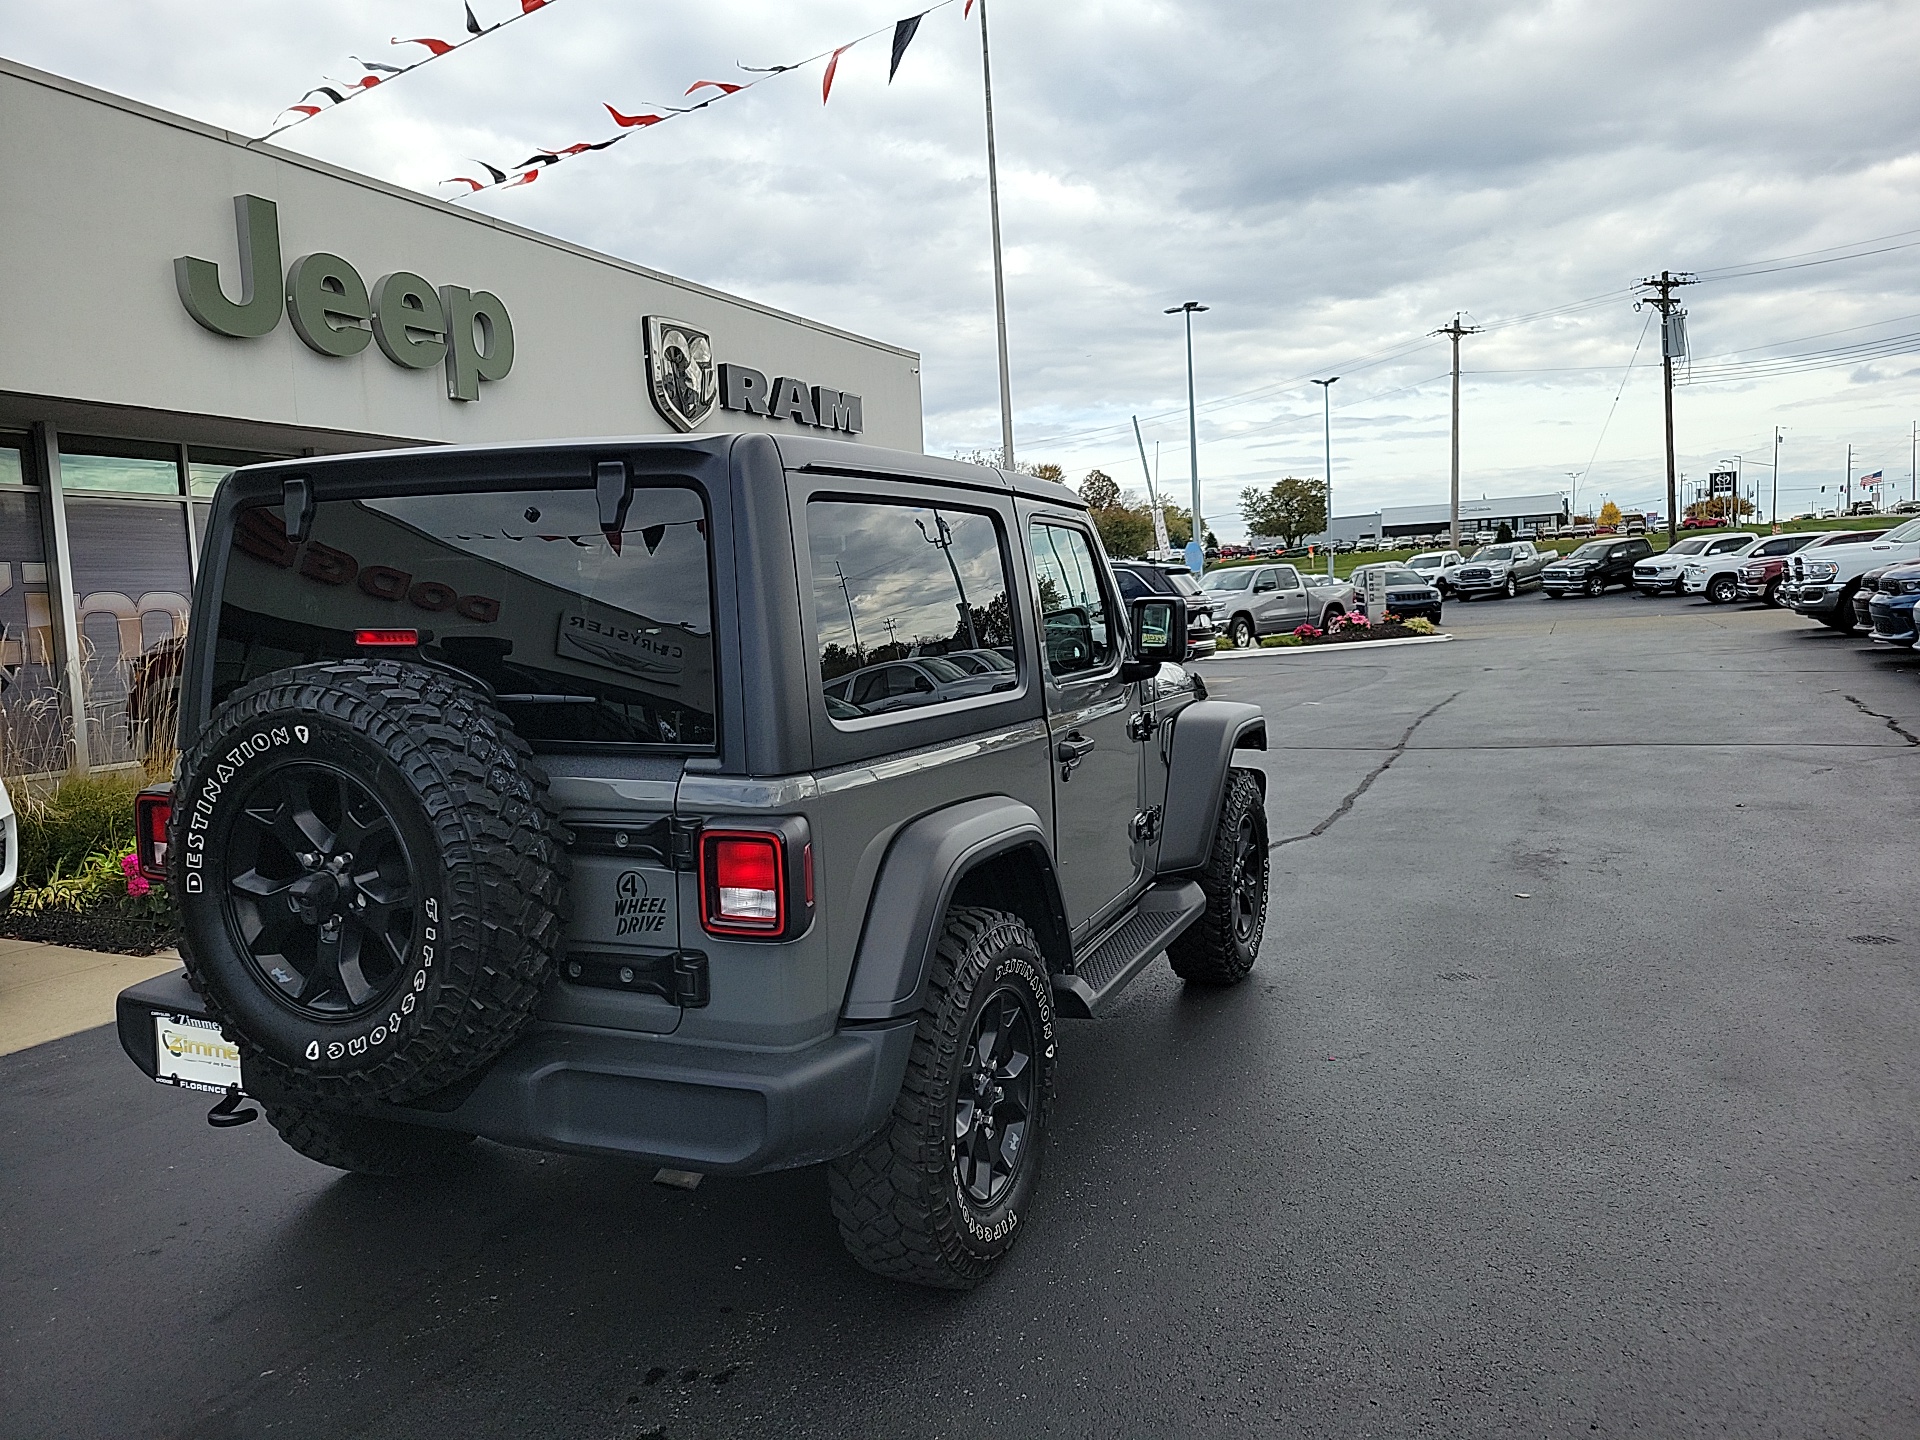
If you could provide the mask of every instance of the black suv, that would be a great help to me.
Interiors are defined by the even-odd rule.
[[[123,1048],[154,1079],[220,1093],[216,1124],[244,1118],[243,1092],[304,1156],[351,1171],[406,1176],[450,1164],[475,1137],[731,1175],[827,1162],[840,1233],[861,1264],[892,1278],[957,1289],[979,1283],[1019,1235],[1045,1148],[1062,1017],[1094,1017],[1161,953],[1190,985],[1232,986],[1254,965],[1269,903],[1263,717],[1255,706],[1206,700],[1180,668],[1187,606],[1157,592],[1124,605],[1083,503],[1060,484],[856,444],[742,435],[399,452],[279,463],[236,471],[215,498],[180,682],[180,759],[174,784],[140,797],[140,853],[180,901],[185,969],[124,991],[117,1011]]]
[[[1548,566],[1541,574],[1543,588],[1550,597],[1559,599],[1575,592],[1596,598],[1611,586],[1631,587],[1634,563],[1652,553],[1651,544],[1644,538],[1602,538],[1581,545],[1562,560]]]
[[[1112,566],[1122,599],[1126,602],[1152,595],[1181,597],[1187,608],[1187,660],[1214,654],[1217,636],[1212,603],[1186,566],[1174,568],[1147,561],[1123,560],[1113,562]]]

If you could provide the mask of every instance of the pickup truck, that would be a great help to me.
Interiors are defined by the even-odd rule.
[[[1686,569],[1690,564],[1743,552],[1760,537],[1750,532],[1730,532],[1706,536],[1691,536],[1677,541],[1664,552],[1649,555],[1634,565],[1631,583],[1634,588],[1649,597],[1663,593],[1681,594]]]
[[[1305,577],[1291,563],[1221,568],[1208,571],[1199,584],[1212,604],[1216,625],[1224,624],[1225,633],[1235,648],[1249,648],[1257,637],[1290,633],[1303,623],[1325,627],[1335,615],[1353,607],[1351,585],[1323,586],[1319,576]]]
[[[1780,535],[1752,540],[1741,547],[1716,554],[1709,552],[1696,557],[1685,565],[1681,587],[1682,594],[1703,595],[1711,604],[1728,604],[1739,598],[1742,571],[1749,562],[1785,557],[1805,547],[1811,537],[1803,535]]]
[[[1793,555],[1789,574],[1798,588],[1792,606],[1798,612],[1844,633],[1851,633],[1859,623],[1852,603],[1862,577],[1868,570],[1920,559],[1920,519],[1912,520],[1874,539],[1852,544],[1828,544]]]
[[[1452,587],[1463,602],[1483,595],[1513,598],[1523,590],[1540,588],[1545,568],[1559,557],[1552,552],[1542,552],[1531,541],[1513,541],[1489,546],[1477,552],[1472,559],[1454,572],[1451,578]]]

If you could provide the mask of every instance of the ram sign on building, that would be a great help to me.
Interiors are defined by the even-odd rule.
[[[139,761],[165,742],[166,708],[211,496],[226,472],[257,459],[412,445],[723,430],[822,435],[917,451],[923,443],[917,355],[722,293],[3,60],[0,65],[0,173],[10,202],[0,207],[0,774]]]

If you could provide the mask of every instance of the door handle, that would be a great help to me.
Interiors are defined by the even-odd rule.
[[[1075,730],[1069,732],[1058,744],[1056,754],[1061,766],[1061,778],[1064,783],[1070,778],[1071,772],[1096,745],[1095,741],[1084,736],[1081,732]]]

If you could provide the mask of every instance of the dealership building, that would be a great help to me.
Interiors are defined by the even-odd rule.
[[[1571,521],[1565,494],[1556,492],[1508,497],[1461,499],[1459,510],[1462,536],[1481,531],[1496,532],[1504,522],[1516,536],[1532,532],[1536,524],[1565,525]],[[1372,512],[1335,517],[1329,531],[1309,538],[1306,543],[1324,544],[1331,540],[1404,539],[1447,531],[1452,521],[1449,504],[1387,507]]]
[[[142,758],[141,716],[128,712],[135,672],[185,630],[212,495],[227,472],[256,460],[400,446],[729,430],[818,434],[915,451],[923,448],[919,356],[0,59],[0,170],[12,199],[0,216],[0,774],[106,766]]]

